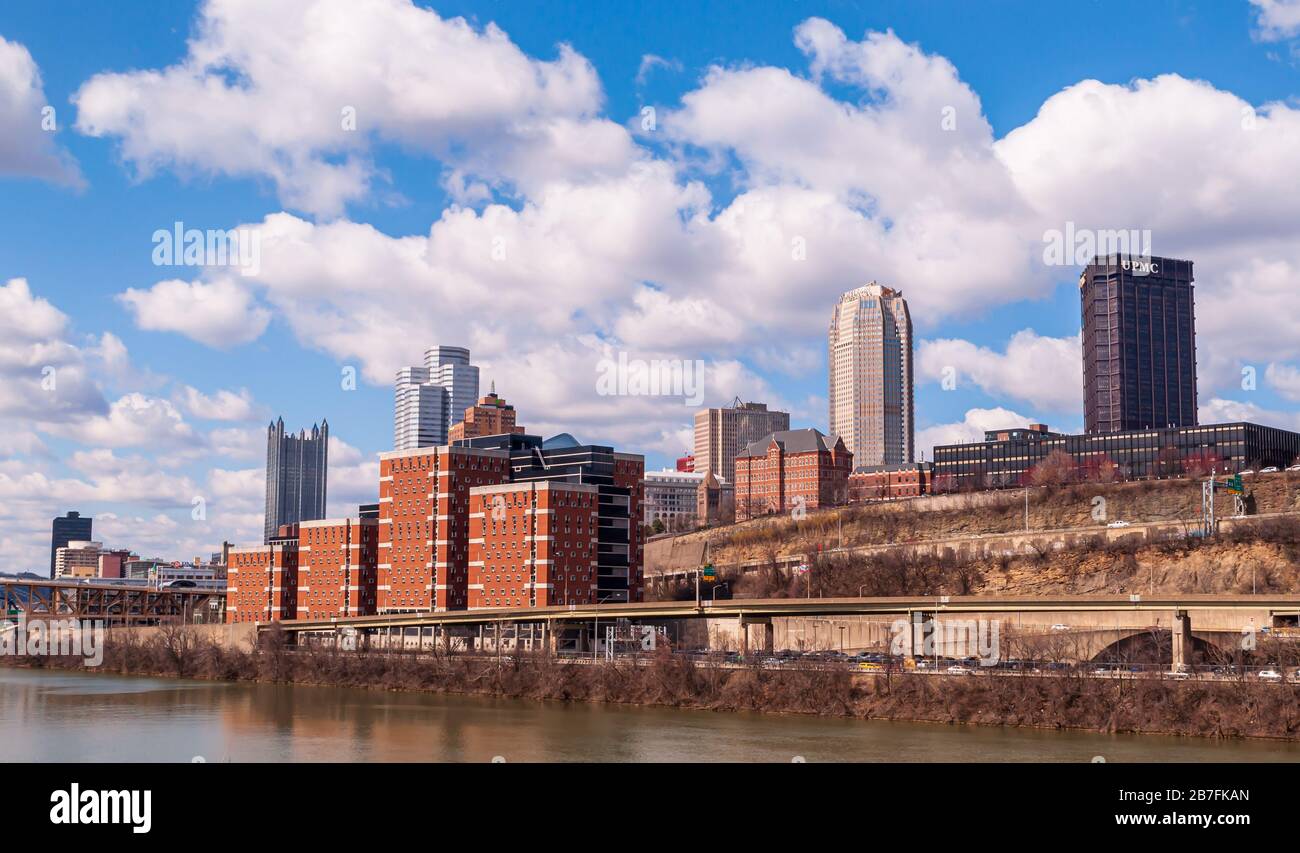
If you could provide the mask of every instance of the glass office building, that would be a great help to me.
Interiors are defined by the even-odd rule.
[[[1192,261],[1152,257],[1146,258],[1113,255],[1095,258],[1080,275],[1084,380],[1085,432],[1100,433],[1192,426],[1197,424],[1197,398]]]
[[[983,442],[935,447],[933,461],[934,491],[978,490],[1030,484],[1032,469],[1055,451],[1064,451],[1074,462],[1073,479],[1080,481],[1114,479],[1123,480],[1206,475],[1212,470],[1221,474],[1272,467],[1283,468],[1300,461],[1300,433],[1244,422],[1094,434],[1070,435],[1051,432],[1043,425],[986,432]]]

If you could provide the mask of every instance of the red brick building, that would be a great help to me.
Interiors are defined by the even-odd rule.
[[[499,435],[467,440],[466,444],[476,448],[492,448],[510,453],[510,482],[515,484],[540,483],[595,486],[599,494],[595,577],[597,602],[643,601],[644,546],[640,525],[644,499],[644,456],[617,452],[610,446],[580,444],[569,434],[560,434],[544,441],[540,437],[527,435]]]
[[[298,557],[297,616],[303,619],[320,619],[375,614],[377,604],[378,520],[371,518],[347,518],[303,522],[299,524]]]
[[[469,607],[544,607],[553,605],[590,603],[595,600],[597,587],[599,520],[599,487],[576,483],[540,481],[471,488],[469,587]]]
[[[448,432],[448,444],[467,438],[504,434],[524,434],[524,428],[516,425],[516,410],[493,391],[478,400],[477,404],[465,409],[463,420],[453,425]]]
[[[230,548],[227,574],[226,623],[282,621],[297,618],[298,548],[298,525],[282,525],[268,544],[246,548]]]
[[[905,465],[873,466],[859,468],[850,474],[848,486],[849,502],[855,503],[897,499],[931,494],[933,474],[930,463],[914,463]]]
[[[510,479],[509,452],[467,447],[435,446],[380,454],[377,608],[379,612],[405,612],[464,609],[468,603],[469,521],[469,491],[472,487],[502,483]]]
[[[734,498],[737,521],[768,514],[787,512],[800,507],[806,510],[843,504],[848,501],[848,480],[852,465],[852,455],[838,436],[826,436],[814,428],[777,432],[750,444],[736,457]]]
[[[268,546],[230,549],[228,622],[326,618],[383,612],[421,612],[490,607],[643,600],[643,547],[639,523],[643,492],[644,458],[605,447],[580,445],[565,435],[543,447],[539,438],[511,433],[470,439],[464,445],[428,447],[380,454],[378,518],[316,520],[284,529]]]

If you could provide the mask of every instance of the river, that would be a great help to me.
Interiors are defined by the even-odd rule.
[[[1157,736],[1113,735],[698,711],[301,686],[209,682],[0,668],[0,760],[26,762],[287,762],[339,761],[514,762],[608,761],[613,762],[806,761],[810,762],[1047,761],[1088,762],[1101,755],[1108,762],[1143,761],[1300,761],[1300,744],[1237,741],[1225,742]]]

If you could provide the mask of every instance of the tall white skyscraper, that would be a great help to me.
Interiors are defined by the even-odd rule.
[[[444,388],[447,393],[446,429],[463,420],[465,410],[475,404],[479,395],[479,368],[470,364],[470,352],[468,348],[451,346],[437,346],[426,350],[425,365],[429,372],[429,381]]]
[[[465,409],[473,405],[478,398],[479,382],[479,369],[469,363],[470,353],[466,347],[436,346],[425,351],[425,366],[405,367],[397,372],[395,386],[394,450],[405,450],[446,444],[449,428],[463,419]]]
[[[912,329],[909,310],[901,292],[873,283],[844,293],[834,311],[829,330],[829,431],[842,437],[848,450],[854,454],[853,467],[902,464],[914,461],[914,427]]]

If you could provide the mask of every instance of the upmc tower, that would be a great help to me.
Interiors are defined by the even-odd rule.
[[[1084,270],[1080,278],[1083,338],[1085,421],[1088,434],[1197,425],[1197,411],[1193,266],[1192,261],[1150,257],[1111,256],[1095,258]]]

